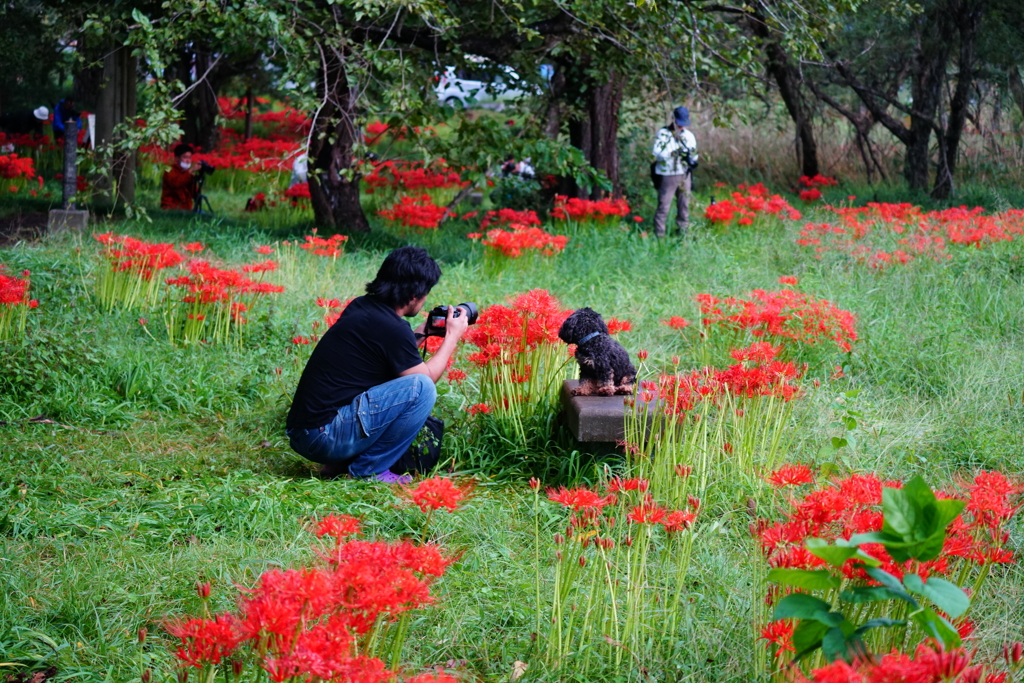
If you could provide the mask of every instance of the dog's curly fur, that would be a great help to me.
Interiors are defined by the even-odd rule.
[[[582,308],[574,312],[560,327],[559,336],[565,343],[577,345],[575,356],[580,369],[580,385],[571,392],[575,395],[601,395],[632,394],[636,371],[630,360],[628,352],[608,334],[608,329],[600,314],[589,308]],[[578,343],[594,332],[600,333],[582,343]]]

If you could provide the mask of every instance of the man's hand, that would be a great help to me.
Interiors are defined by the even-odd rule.
[[[411,374],[424,374],[428,376],[436,383],[447,369],[448,362],[457,347],[459,341],[469,327],[468,314],[463,309],[457,317],[453,316],[457,307],[451,306],[448,311],[445,323],[445,335],[440,347],[427,361],[404,371],[400,375],[405,376]],[[422,330],[424,326],[422,324],[416,331]]]
[[[447,313],[445,338],[452,337],[454,341],[458,341],[465,333],[468,328],[468,312],[455,306],[450,306]],[[456,311],[460,312],[458,318],[454,315]]]

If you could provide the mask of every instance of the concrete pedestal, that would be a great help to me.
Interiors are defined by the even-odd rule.
[[[49,212],[47,228],[48,233],[52,233],[67,230],[72,230],[83,232],[87,229],[89,212],[85,210],[62,210],[54,209]]]
[[[561,398],[566,415],[566,424],[579,442],[598,442],[611,443],[623,440],[625,435],[624,422],[624,396],[572,396],[571,390],[579,384],[578,380],[565,380],[562,387]]]

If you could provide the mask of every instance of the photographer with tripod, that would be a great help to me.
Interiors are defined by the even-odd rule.
[[[672,124],[659,130],[652,150],[655,161],[652,165],[652,175],[658,194],[658,206],[654,219],[655,233],[657,237],[664,237],[666,233],[666,224],[673,197],[676,197],[677,211],[676,223],[678,236],[685,237],[689,228],[689,203],[692,179],[691,174],[698,164],[697,145],[695,137],[689,129],[690,119],[688,108],[681,106],[673,110],[673,120]]]
[[[299,381],[285,427],[292,449],[307,459],[322,464],[321,477],[330,478],[343,474],[390,483],[406,483],[412,478],[392,472],[427,421],[436,399],[435,383],[441,378],[461,336],[476,319],[475,304],[435,308],[426,322],[414,332],[402,317],[417,317],[442,271],[423,248],[407,246],[392,251],[386,258],[373,281],[366,285],[366,295],[354,299],[316,345]],[[430,335],[444,336],[438,351],[425,363],[416,348]]]

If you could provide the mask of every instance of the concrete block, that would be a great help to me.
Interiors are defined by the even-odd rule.
[[[565,409],[567,425],[579,442],[613,442],[623,440],[625,435],[624,422],[625,409],[624,396],[571,396],[571,390],[580,384],[578,380],[564,380],[560,399]]]
[[[49,212],[47,227],[48,233],[52,233],[65,230],[72,230],[83,232],[87,229],[89,212],[85,210],[62,210],[54,209]]]

